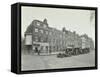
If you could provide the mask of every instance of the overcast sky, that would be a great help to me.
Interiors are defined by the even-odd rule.
[[[69,30],[73,32],[73,31],[77,31],[75,32],[79,34],[79,35],[86,34],[94,40],[95,40],[95,19],[92,19],[91,23],[90,24],[90,19],[91,13],[94,11],[86,10],[81,10],[65,9],[51,8],[35,7],[30,7],[22,6],[22,13],[21,11],[22,15],[21,13],[22,19],[21,18],[22,25],[21,23],[22,27],[22,37],[24,37],[24,33],[26,30],[26,29],[32,21],[36,19],[42,21],[46,18],[49,25],[51,27],[55,28],[59,30],[62,30],[63,26],[64,28],[65,26],[66,30]]]

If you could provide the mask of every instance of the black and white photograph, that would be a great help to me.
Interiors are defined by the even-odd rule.
[[[36,70],[55,69],[71,68],[90,67],[95,67],[95,44],[95,15],[95,10],[76,9],[58,8],[43,7],[29,6],[21,6],[21,71]]]

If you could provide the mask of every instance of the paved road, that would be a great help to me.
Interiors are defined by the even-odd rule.
[[[75,56],[62,58],[57,58],[56,55],[46,56],[31,55],[22,55],[22,70],[33,70],[48,69],[63,68],[70,68],[74,67],[72,68],[77,67],[88,67],[96,65],[95,64],[95,55],[93,51],[92,52],[87,54]]]

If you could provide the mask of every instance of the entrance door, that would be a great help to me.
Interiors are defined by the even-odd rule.
[[[46,50],[48,53],[48,46],[46,46]]]

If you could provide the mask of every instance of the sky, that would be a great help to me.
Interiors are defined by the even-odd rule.
[[[82,10],[72,9],[68,9],[52,8],[36,7],[26,6],[22,6],[21,9],[21,23],[22,21],[21,25],[22,29],[21,27],[22,31],[21,32],[22,37],[24,37],[24,33],[31,22],[36,19],[42,21],[46,18],[49,25],[49,27],[55,28],[59,30],[62,30],[63,26],[64,28],[65,26],[66,30],[69,30],[73,32],[73,31],[77,31],[75,32],[80,35],[85,34],[86,34],[94,40],[95,43],[95,18],[94,20],[95,16],[90,22],[90,19],[91,13],[95,12],[92,10]]]

